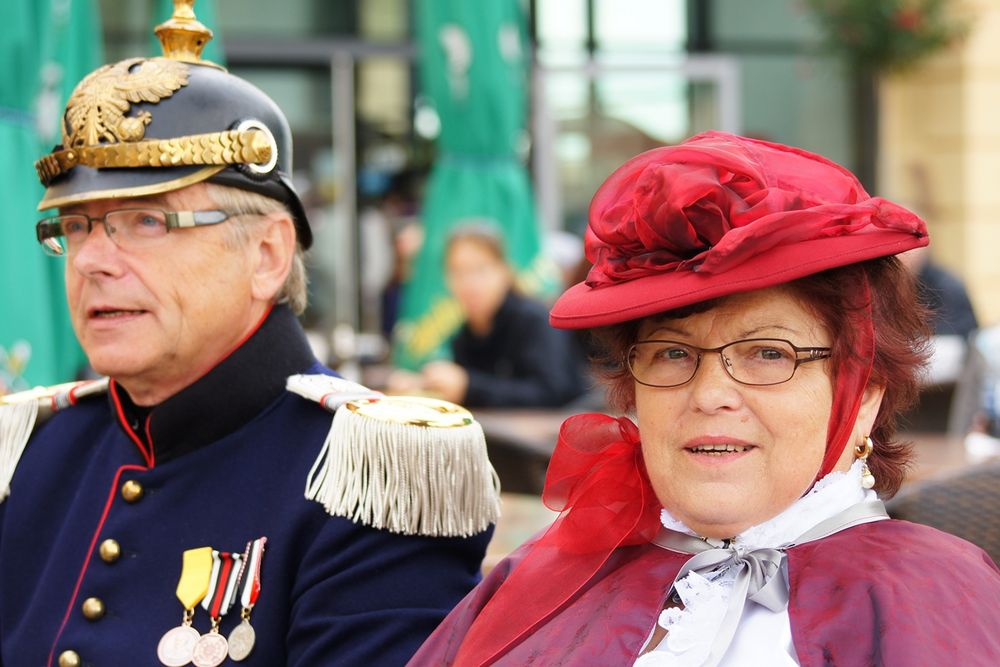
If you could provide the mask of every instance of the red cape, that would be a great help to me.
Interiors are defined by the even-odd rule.
[[[953,664],[990,667],[1000,664],[1000,570],[979,547],[929,527],[887,519],[863,525],[787,550],[790,590],[789,613],[797,657],[802,666],[923,665]],[[559,666],[631,665],[649,636],[676,574],[689,556],[649,544],[619,549],[579,594],[549,617],[534,632],[491,664],[506,666]],[[413,666],[468,665],[455,658],[466,634],[480,612],[530,548],[529,542],[499,564],[450,614],[408,664]]]

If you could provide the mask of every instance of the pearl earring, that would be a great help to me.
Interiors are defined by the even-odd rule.
[[[872,489],[875,484],[875,478],[867,464],[867,459],[874,449],[874,443],[870,436],[866,435],[863,439],[862,444],[856,445],[854,451],[856,457],[862,461],[861,479],[862,487],[866,489]]]

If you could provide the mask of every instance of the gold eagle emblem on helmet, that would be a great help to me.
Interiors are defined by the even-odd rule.
[[[188,84],[188,66],[183,62],[161,58],[132,58],[101,67],[85,77],[75,89],[67,105],[63,130],[63,146],[67,148],[79,148],[105,143],[134,142],[141,140],[152,117],[148,110],[133,116],[126,116],[132,104],[143,102],[155,104]]]

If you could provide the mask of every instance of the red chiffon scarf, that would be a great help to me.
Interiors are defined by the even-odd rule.
[[[844,450],[849,444],[864,395],[870,379],[874,361],[875,341],[872,313],[870,285],[865,274],[861,271],[857,282],[848,288],[849,306],[843,329],[843,337],[848,343],[850,349],[839,355],[839,361],[832,370],[833,397],[827,431],[827,443],[824,457],[816,480],[820,479],[832,471]]]
[[[455,659],[454,665],[487,665],[527,636],[574,596],[601,567],[618,547],[649,542],[658,532],[660,506],[654,495],[643,463],[637,428],[629,419],[597,414],[584,414],[571,417],[564,422],[548,469],[543,500],[549,508],[562,512],[481,612],[470,629]]]

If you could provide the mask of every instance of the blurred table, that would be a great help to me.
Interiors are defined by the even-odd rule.
[[[472,409],[473,414],[482,426],[485,434],[489,456],[500,478],[503,491],[539,496],[544,485],[545,472],[556,443],[561,423],[575,412],[563,410],[525,409]]]

